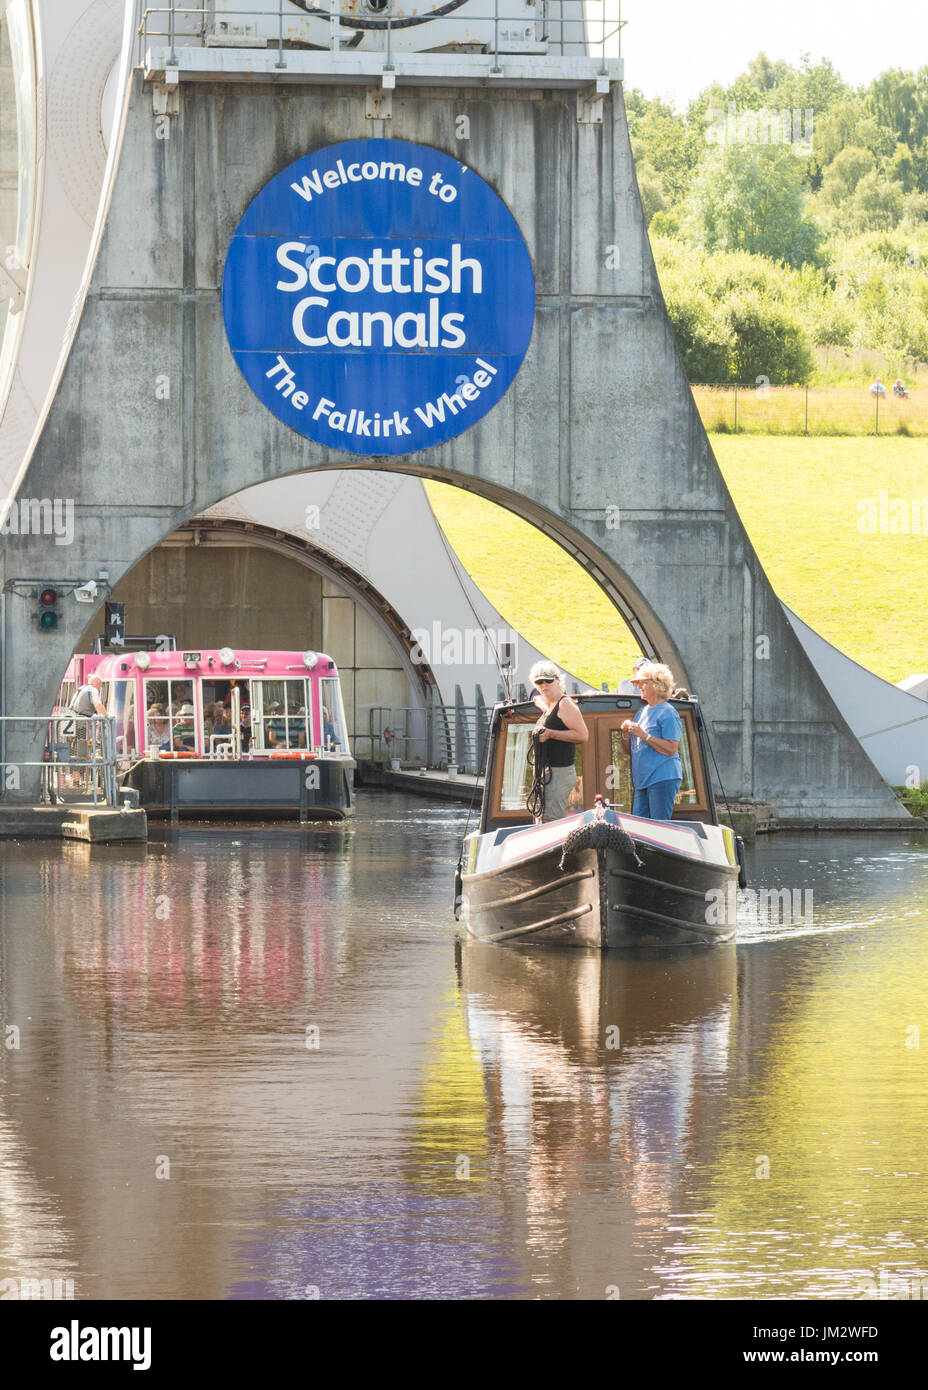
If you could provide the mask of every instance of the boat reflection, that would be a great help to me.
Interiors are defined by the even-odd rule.
[[[525,1291],[543,1296],[557,1289],[560,1297],[649,1297],[658,1291],[651,1269],[666,1238],[667,1225],[696,1169],[712,1161],[736,1034],[737,966],[734,946],[708,952],[679,951],[618,957],[596,953],[575,956],[555,950],[521,954],[468,940],[460,954],[461,989],[468,1033],[481,1058],[488,1107],[488,1161],[491,1181],[504,1196],[513,1249],[523,1249]]]

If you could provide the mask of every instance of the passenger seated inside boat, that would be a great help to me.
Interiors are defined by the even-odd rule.
[[[196,748],[196,738],[193,721],[195,713],[193,705],[188,702],[180,705],[173,723],[173,735],[172,744],[174,751],[190,751]]]
[[[170,723],[162,706],[154,704],[148,710],[147,742],[150,749],[160,750],[170,748],[171,740],[171,732]]]

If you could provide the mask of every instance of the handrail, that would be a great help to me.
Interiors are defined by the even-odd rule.
[[[394,71],[395,36],[398,31],[413,31],[427,24],[447,26],[461,38],[449,42],[474,45],[479,26],[485,25],[484,52],[493,59],[492,74],[501,74],[500,57],[551,52],[555,55],[580,52],[603,59],[602,75],[607,57],[621,58],[621,32],[626,23],[621,16],[621,0],[539,0],[536,17],[518,18],[524,37],[505,36],[501,49],[500,25],[511,19],[497,0],[463,0],[436,6],[436,13],[420,13],[407,0],[406,13],[397,13],[396,0],[389,0],[382,11],[363,17],[343,14],[340,0],[290,0],[285,12],[285,0],[272,0],[263,6],[189,5],[172,0],[166,4],[145,6],[138,27],[138,62],[141,66],[147,40],[167,38],[169,66],[177,65],[177,47],[222,45],[217,29],[209,30],[209,21],[256,20],[255,29],[267,32],[254,34],[254,47],[266,48],[272,43],[278,48],[275,68],[286,69],[285,44],[300,43],[335,54],[342,52],[342,29],[354,35],[367,32],[385,37],[385,48],[364,50],[369,56],[376,51],[384,57],[384,72]],[[247,47],[249,35],[225,34],[230,46]],[[284,38],[285,19],[302,34],[300,38]],[[455,53],[446,51],[441,55],[453,64]],[[419,50],[413,45],[408,51],[428,51],[427,40]]]
[[[118,805],[116,717],[95,714],[88,716],[68,712],[43,716],[9,715],[0,716],[6,746],[5,734],[8,726],[28,724],[46,727],[42,758],[38,760],[24,759],[7,760],[0,765],[3,776],[0,783],[5,785],[7,768],[39,767],[43,769],[43,796],[53,802],[62,802],[64,768],[73,777],[73,769],[89,769],[92,804]],[[88,753],[86,757],[73,757],[73,751],[86,743]],[[70,796],[71,803],[78,799]]]

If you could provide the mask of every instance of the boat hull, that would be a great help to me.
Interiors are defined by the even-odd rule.
[[[247,817],[259,819],[337,820],[353,813],[349,768],[355,764],[349,761],[247,761],[192,759],[146,759],[136,764],[122,780],[122,785],[138,791],[140,804],[153,818],[208,817]],[[306,776],[311,767],[314,776]]]
[[[461,916],[468,933],[477,939],[515,945],[539,943],[602,949],[681,944],[704,945],[730,940],[735,936],[738,866],[689,857],[635,840],[639,864],[632,855],[611,847],[582,849],[568,855],[561,870],[562,843],[514,863],[461,875]]]

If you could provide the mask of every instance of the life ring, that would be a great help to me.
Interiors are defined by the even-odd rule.
[[[193,759],[199,756],[196,751],[184,750],[179,751],[165,750],[159,750],[158,756],[162,759]]]
[[[278,751],[271,751],[268,755],[270,759],[298,760],[315,759],[315,753],[302,750],[282,750]]]

